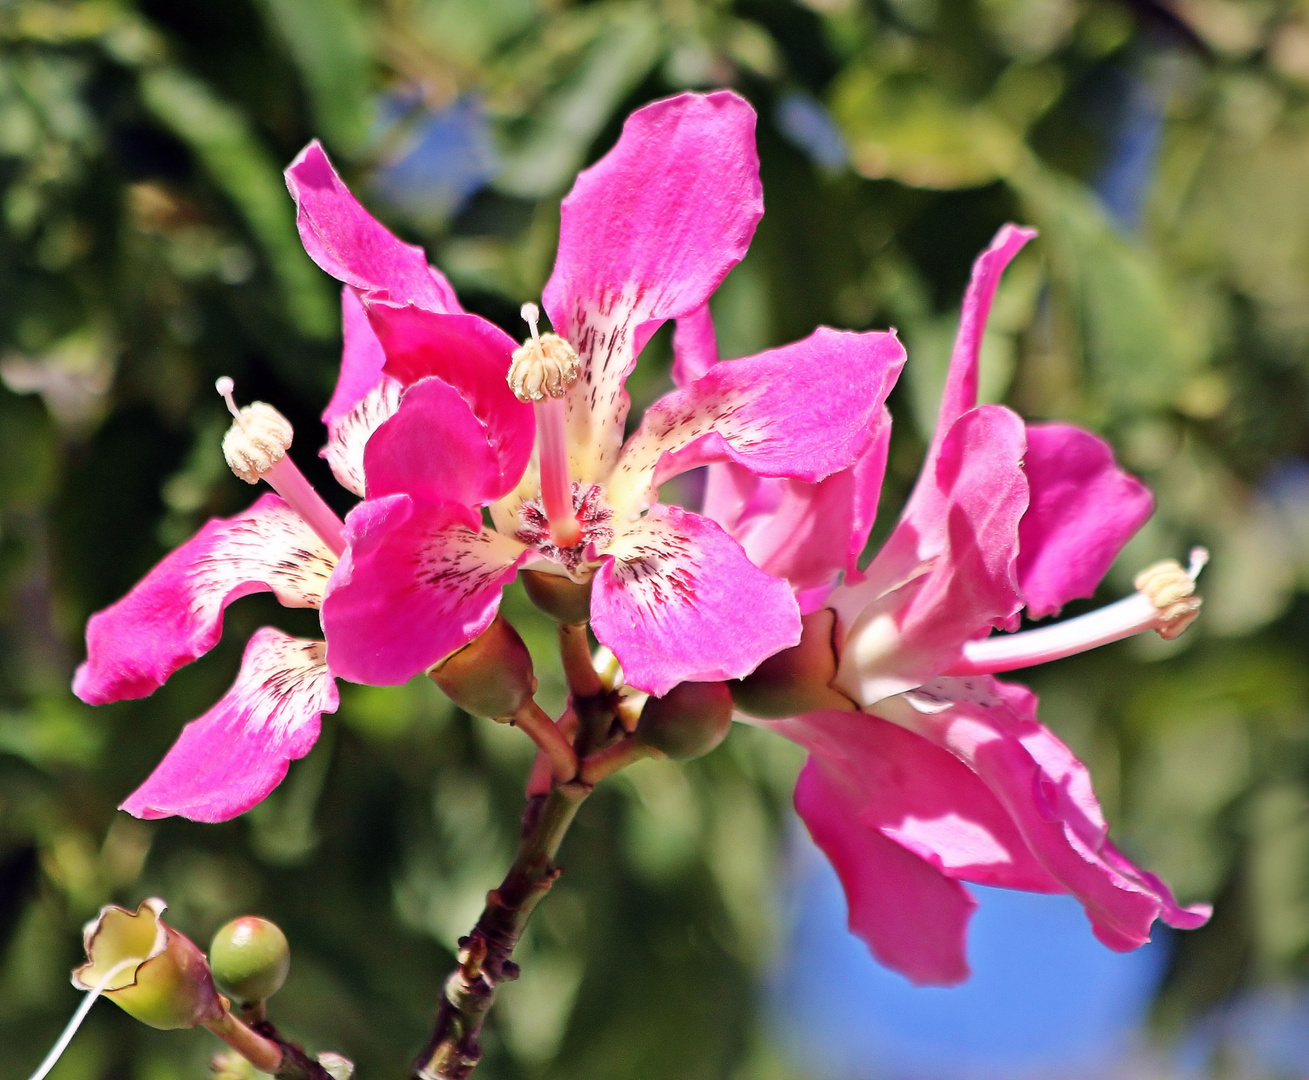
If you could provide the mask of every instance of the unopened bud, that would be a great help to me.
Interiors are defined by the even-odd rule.
[[[258,1004],[274,994],[285,982],[290,966],[290,949],[285,935],[275,923],[257,916],[243,916],[229,922],[217,931],[210,946],[209,959],[214,978],[219,988],[242,1007]]]
[[[536,607],[558,622],[566,624],[580,624],[588,622],[590,615],[592,581],[577,583],[562,575],[532,570],[520,571],[519,578],[523,583],[526,593]]]
[[[673,759],[690,759],[706,755],[724,740],[730,729],[732,714],[732,696],[726,685],[720,682],[706,683],[686,682],[675,686],[666,696],[649,698],[643,707],[636,731],[636,740]]]
[[[165,1030],[194,1027],[220,1018],[224,1011],[203,953],[193,942],[163,922],[161,916],[167,905],[157,897],[144,900],[135,913],[113,904],[103,908],[99,916],[84,927],[84,943],[89,961],[74,971],[71,979],[77,988],[90,991],[103,984],[102,993],[135,1018],[152,1027]]]
[[[537,684],[530,655],[519,634],[502,615],[498,614],[490,626],[474,640],[430,669],[428,675],[456,705],[474,715],[504,720],[512,719],[536,692]]]
[[[790,717],[825,709],[852,711],[857,709],[855,703],[830,685],[837,673],[837,655],[834,640],[835,612],[830,609],[821,609],[802,618],[802,633],[800,643],[765,660],[750,675],[729,684],[736,706],[749,715],[765,719]]]
[[[232,425],[224,437],[222,445],[224,456],[233,473],[250,484],[258,483],[285,455],[292,442],[293,434],[292,424],[272,406],[262,402],[255,402],[240,409]]]

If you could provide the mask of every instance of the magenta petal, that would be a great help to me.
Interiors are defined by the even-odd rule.
[[[904,363],[904,350],[893,333],[848,333],[821,327],[805,340],[752,357],[718,364],[690,386],[669,393],[648,409],[638,430],[625,445],[608,489],[611,501],[618,506],[650,498],[651,489],[679,472],[715,461],[732,460],[764,476],[785,476],[813,483],[852,465],[874,440],[885,401]]]
[[[360,503],[346,518],[345,534],[349,547],[329,585],[321,616],[330,645],[332,672],[351,681],[375,685],[395,685],[406,681],[472,640],[489,625],[497,611],[503,586],[513,578],[527,551],[520,543],[483,528],[478,513],[462,505],[420,502],[402,493]]]
[[[458,391],[438,378],[425,378],[407,389],[397,413],[382,424],[368,442],[364,457],[368,499],[404,492],[427,502],[447,502],[470,506],[487,505],[513,488],[520,476],[505,476],[485,429]]]
[[[648,105],[629,116],[617,143],[597,164],[581,173],[562,205],[558,256],[542,300],[556,331],[578,348],[583,372],[569,396],[570,441],[587,449],[585,479],[598,479],[618,451],[628,406],[624,383],[643,344],[661,321],[689,315],[705,303],[730,269],[744,256],[764,208],[754,141],[755,111],[734,92],[722,91],[707,95],[685,94]]]
[[[1116,465],[1111,448],[1102,439],[1069,424],[1028,425],[1025,465],[1032,501],[1019,526],[1020,548],[1017,571],[1029,618],[1040,618],[1058,611],[1069,599],[1091,597],[1119,551],[1149,517],[1154,503],[1148,488]]]
[[[854,574],[875,519],[889,443],[890,417],[884,408],[874,426],[874,440],[852,468],[840,471],[815,484],[797,480],[758,477],[733,462],[709,465],[703,513],[717,522],[740,543],[752,562],[769,573],[787,580],[798,593],[814,590],[813,605],[821,604],[838,573]]]
[[[951,752],[982,780],[1009,814],[1031,851],[1056,881],[1084,905],[1098,939],[1113,949],[1125,952],[1149,941],[1153,920],[1162,917],[1182,925],[1194,925],[1208,916],[1205,907],[1181,909],[1158,879],[1138,869],[1107,842],[1105,825],[1084,767],[1059,740],[1036,720],[1036,697],[1024,687],[1006,684],[987,676],[937,679],[913,694],[881,703],[877,711]]]
[[[1016,579],[1019,522],[1028,504],[1027,482],[1020,466],[1026,444],[1024,424],[1014,413],[1000,406],[981,406],[962,416],[947,435],[931,475],[921,479],[908,511],[868,569],[862,582],[833,594],[832,600],[847,634],[837,681],[850,696],[867,705],[920,684],[957,660],[966,641],[1013,617],[1023,605]]]
[[[807,748],[847,810],[851,825],[873,830],[919,856],[947,876],[980,884],[1041,892],[1062,892],[1062,887],[1035,858],[1008,813],[980,779],[952,754],[914,733],[881,718],[864,713],[825,711],[780,721],[755,721]]]
[[[998,283],[1004,270],[1026,243],[1036,236],[1036,230],[1007,224],[999,230],[988,248],[975,260],[969,284],[963,301],[960,324],[952,354],[932,448],[937,448],[952,424],[963,414],[977,405],[979,358],[986,325]]]
[[[238,677],[229,691],[206,714],[186,725],[175,744],[143,784],[120,807],[138,818],[152,819],[175,815],[203,822],[224,822],[246,811],[264,799],[285,776],[290,761],[307,755],[319,736],[321,714],[335,712],[338,705],[337,689],[324,659],[325,643],[294,638],[267,626],[255,632],[246,648]]]
[[[977,903],[965,888],[923,859],[855,819],[846,796],[812,757],[800,774],[795,793],[796,807],[814,840],[836,868],[847,898],[850,930],[865,941],[876,959],[919,985],[955,985],[967,979],[970,973],[965,950],[967,925]]]
[[[501,473],[516,482],[527,466],[535,438],[535,420],[531,405],[518,400],[508,386],[507,375],[515,342],[493,324],[477,316],[461,314],[436,314],[413,307],[369,302],[368,314],[386,355],[385,372],[407,387],[426,377],[436,377],[457,389],[486,429],[486,436],[499,459]]]
[[[673,339],[673,351],[672,380],[676,387],[683,388],[708,372],[719,360],[715,330],[709,305],[707,301],[689,315],[677,319]]]
[[[329,440],[319,455],[326,459],[339,483],[361,498],[364,494],[364,450],[372,433],[399,408],[401,384],[382,372],[385,356],[356,291],[345,285],[342,290],[343,352],[342,365],[336,388],[322,418],[328,429]]]
[[[592,622],[597,638],[614,652],[630,685],[660,696],[682,681],[714,681],[742,677],[769,656],[798,642],[800,634],[799,610],[787,584],[752,565],[739,545],[709,519],[671,506],[657,505],[619,536],[603,553],[609,557],[595,576],[592,601]]]
[[[336,559],[320,538],[277,495],[264,495],[245,512],[228,519],[211,519],[196,535],[165,557],[121,600],[91,617],[87,626],[87,659],[77,670],[72,689],[84,701],[94,705],[146,696],[162,685],[173,672],[212,649],[221,636],[223,611],[235,599],[254,592],[271,591],[287,607],[318,607]]]
[[[411,302],[432,311],[457,312],[461,310],[451,286],[440,272],[429,266],[423,249],[401,242],[363,208],[342,182],[316,139],[305,147],[285,173],[287,185],[297,205],[297,224],[304,247],[312,259],[329,275],[364,292],[404,303]]]

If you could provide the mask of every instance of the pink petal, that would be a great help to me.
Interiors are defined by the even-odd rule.
[[[488,442],[487,431],[458,391],[438,378],[428,377],[409,387],[396,414],[383,423],[367,444],[364,465],[369,499],[403,492],[428,502],[449,502],[469,506],[487,505],[514,487],[520,474],[504,476],[494,447]]]
[[[263,495],[248,511],[228,519],[211,519],[196,535],[167,556],[121,600],[91,617],[87,626],[87,659],[77,670],[72,689],[83,700],[93,705],[145,696],[161,686],[174,671],[212,649],[221,636],[224,607],[243,595],[271,590],[285,607],[319,607],[336,559],[319,537],[277,495]]]
[[[206,714],[186,725],[175,744],[143,784],[120,807],[138,818],[153,819],[175,815],[203,822],[224,822],[246,811],[264,799],[285,776],[290,761],[307,755],[319,736],[321,714],[335,712],[339,702],[335,684],[324,660],[325,643],[294,638],[267,626],[254,632],[246,648],[239,674],[231,689]]]
[[[839,573],[854,574],[876,516],[891,431],[889,413],[884,409],[874,425],[874,439],[852,468],[843,470],[815,484],[797,480],[758,477],[734,462],[709,465],[703,513],[720,524],[741,545],[753,563],[773,575],[786,579],[799,594],[813,591],[812,606],[820,606]]]
[[[754,669],[763,659],[798,642],[800,633],[799,611],[788,585],[751,564],[738,544],[709,519],[671,506],[657,505],[616,538],[604,553],[609,557],[594,578],[591,619],[597,638],[614,652],[630,685],[660,696],[682,681],[714,681],[741,677]]]
[[[527,552],[520,543],[481,527],[480,515],[463,505],[421,502],[401,493],[361,502],[346,518],[345,535],[350,545],[330,583],[321,618],[330,644],[332,672],[351,681],[375,685],[393,685],[405,682],[473,639],[490,624],[498,608],[502,587],[514,577]]]
[[[850,930],[865,941],[876,959],[919,985],[955,985],[967,979],[970,973],[965,950],[967,923],[977,903],[965,888],[924,860],[875,831],[852,822],[845,795],[812,757],[800,774],[795,793],[796,807],[814,840],[832,862],[842,882],[848,902]]]
[[[732,460],[759,474],[816,482],[852,465],[875,439],[885,400],[904,362],[904,350],[893,333],[848,333],[821,327],[805,340],[749,358],[717,364],[689,387],[671,392],[648,409],[637,432],[627,441],[607,490],[613,506],[638,505],[652,497],[654,487],[680,472],[714,461]]]
[[[949,752],[900,726],[867,713],[825,711],[780,721],[753,721],[805,746],[845,809],[849,828],[871,830],[903,846],[947,876],[979,884],[1041,892],[1064,891],[1036,859],[1007,812],[977,776]]]
[[[385,372],[406,387],[433,375],[458,390],[486,430],[486,436],[498,457],[502,474],[517,479],[527,466],[535,439],[535,421],[532,406],[518,400],[508,386],[507,375],[515,342],[493,324],[477,316],[461,314],[435,314],[416,307],[371,302],[367,305],[370,321],[386,355]]]
[[[629,403],[623,385],[644,343],[663,320],[689,315],[703,304],[746,251],[763,210],[754,139],[755,115],[749,104],[732,92],[722,91],[707,95],[685,94],[648,105],[629,116],[616,146],[595,165],[581,173],[562,205],[558,257],[542,299],[556,331],[578,348],[583,373],[568,395],[570,445],[582,448],[580,480],[598,480],[607,472],[618,452]]]
[[[1098,939],[1117,951],[1128,951],[1150,940],[1151,927],[1156,917],[1179,926],[1194,926],[1208,917],[1206,907],[1180,908],[1159,880],[1135,867],[1107,842],[1104,823],[1085,769],[1059,740],[1036,720],[1036,697],[1029,690],[984,676],[937,679],[913,694],[880,703],[877,711],[952,753],[978,776],[1007,811],[1032,852],[1055,880],[1084,905]]]
[[[327,461],[338,481],[355,495],[364,496],[364,449],[373,432],[398,409],[402,388],[400,383],[382,372],[385,356],[358,295],[350,286],[342,289],[342,313],[344,345],[341,372],[333,395],[322,417],[329,431],[328,444],[320,453]]]
[[[977,405],[979,358],[986,325],[996,289],[1003,271],[1026,243],[1037,235],[1036,230],[1007,224],[999,230],[989,247],[976,259],[962,305],[960,325],[952,354],[932,447],[928,457],[929,462],[952,424],[963,414]]]
[[[411,302],[432,311],[457,312],[462,310],[449,283],[439,271],[429,266],[422,248],[401,242],[366,211],[343,184],[317,139],[303,149],[285,173],[288,188],[297,206],[297,226],[307,254],[329,275],[365,293],[403,303]]]
[[[671,374],[674,385],[679,388],[683,388],[702,376],[719,361],[717,342],[710,306],[707,301],[688,315],[677,319],[673,339],[673,351],[674,357]]]
[[[857,585],[835,591],[831,599],[847,636],[837,683],[865,706],[921,683],[959,659],[964,642],[1013,617],[1023,605],[1015,577],[1019,523],[1028,503],[1027,484],[1020,465],[1025,448],[1024,424],[1015,414],[1000,406],[982,406],[960,417],[943,442],[934,470],[920,480],[913,504]]]
[[[1091,597],[1116,556],[1153,511],[1153,500],[1148,488],[1116,465],[1111,448],[1101,439],[1069,424],[1028,425],[1025,465],[1032,501],[1019,526],[1020,548],[1017,571],[1029,618],[1039,618],[1057,612],[1069,599]]]

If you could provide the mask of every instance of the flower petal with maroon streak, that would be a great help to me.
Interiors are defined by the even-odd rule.
[[[658,505],[616,538],[602,554],[608,557],[594,579],[591,621],[598,639],[615,653],[628,684],[660,696],[682,681],[716,681],[744,676],[770,655],[799,642],[799,609],[787,583],[767,574],[751,564],[741,547],[709,519],[672,506]]]
[[[1032,500],[1020,523],[1017,574],[1029,618],[1039,618],[1055,613],[1070,599],[1091,597],[1116,556],[1151,514],[1154,499],[1142,483],[1118,467],[1108,444],[1090,433],[1068,424],[1028,425],[1025,465]]]
[[[805,340],[748,358],[718,363],[693,384],[665,395],[647,410],[637,431],[624,446],[612,476],[606,481],[607,497],[615,509],[640,508],[653,496],[654,487],[680,472],[715,461],[731,460],[763,476],[784,476],[813,483],[852,465],[876,437],[885,401],[904,363],[905,351],[893,333],[849,333],[821,327]]]
[[[952,753],[981,779],[1000,802],[1022,834],[1030,850],[1057,882],[1083,904],[1097,937],[1113,950],[1128,951],[1148,942],[1155,918],[1189,929],[1208,918],[1208,906],[1180,907],[1158,878],[1138,869],[1107,842],[1105,825],[1084,767],[1054,735],[1036,721],[1036,697],[1028,689],[983,676],[937,679],[908,695],[880,702],[876,711]]]
[[[294,638],[267,626],[257,631],[248,642],[236,682],[217,704],[198,719],[186,725],[178,739],[146,781],[120,807],[138,818],[152,819],[175,815],[203,822],[224,822],[246,811],[264,799],[285,776],[290,761],[305,756],[319,737],[321,713],[335,711],[338,705],[337,689],[324,659],[326,643]]]
[[[385,355],[369,323],[367,314],[356,292],[347,285],[342,289],[342,311],[344,344],[341,371],[334,393],[322,417],[329,431],[328,443],[319,454],[327,461],[337,480],[348,490],[363,498],[365,492],[364,449],[373,432],[398,409],[402,390],[401,383],[382,373]]]
[[[507,377],[515,342],[493,324],[477,316],[462,314],[436,314],[414,307],[378,302],[367,303],[371,324],[386,355],[385,372],[407,387],[426,377],[436,377],[458,390],[486,430],[487,436],[499,459],[502,473],[516,481],[526,467],[535,439],[535,420],[532,406],[517,399],[508,386]]]
[[[268,493],[244,513],[228,519],[211,519],[196,535],[165,557],[121,600],[91,617],[87,627],[87,660],[76,670],[73,691],[91,705],[145,696],[159,687],[174,671],[212,649],[221,636],[223,609],[242,595],[271,590],[285,607],[319,607],[336,559],[320,538],[278,497]]]
[[[346,517],[345,534],[349,546],[329,585],[321,617],[330,645],[332,672],[352,681],[376,685],[395,685],[406,681],[472,640],[489,625],[497,611],[503,586],[512,579],[528,553],[522,544],[482,527],[479,514],[463,505],[422,502],[402,493],[362,502]]]
[[[629,402],[623,386],[642,347],[662,320],[689,315],[706,302],[731,268],[744,256],[764,207],[754,140],[755,113],[737,94],[725,91],[705,95],[684,94],[646,106],[629,116],[617,144],[595,165],[581,173],[562,205],[558,257],[542,298],[555,330],[577,348],[583,369],[568,395],[569,444],[575,449],[576,480],[598,481],[609,471],[619,451]]]
[[[796,808],[818,847],[827,855],[839,875],[847,898],[850,930],[865,941],[876,959],[919,985],[957,985],[970,975],[965,949],[967,924],[977,904],[967,889],[912,852],[871,829],[861,827],[849,818],[848,794],[812,757],[802,770],[795,791]]]
[[[340,179],[320,144],[315,140],[308,144],[285,172],[286,183],[297,206],[297,226],[307,254],[329,275],[364,292],[403,303],[411,302],[432,311],[461,312],[453,289],[443,275],[429,264],[422,248],[401,242],[363,208]]]

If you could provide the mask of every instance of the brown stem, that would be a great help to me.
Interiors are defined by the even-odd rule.
[[[593,787],[606,777],[642,759],[653,756],[663,756],[660,752],[629,736],[581,759],[578,779],[583,783]]]
[[[225,1042],[260,1071],[273,1074],[279,1080],[333,1080],[318,1061],[312,1058],[300,1047],[283,1039],[273,1024],[265,1019],[249,1025],[226,1008],[223,1016],[203,1026]]]
[[[518,969],[510,958],[532,912],[561,872],[552,862],[559,846],[589,788],[576,782],[557,786],[548,794],[530,797],[523,817],[523,830],[518,853],[501,885],[488,894],[486,905],[472,933],[460,941],[459,965],[447,981],[430,1042],[414,1067],[413,1080],[466,1080],[481,1058],[480,1032],[500,984],[518,977]]]
[[[559,623],[558,630],[561,657],[568,686],[575,699],[599,698],[605,691],[604,686],[594,668],[586,623],[577,624]]]
[[[510,721],[530,736],[549,760],[554,780],[564,783],[575,778],[578,770],[578,759],[573,747],[562,731],[534,700],[529,697]]]

